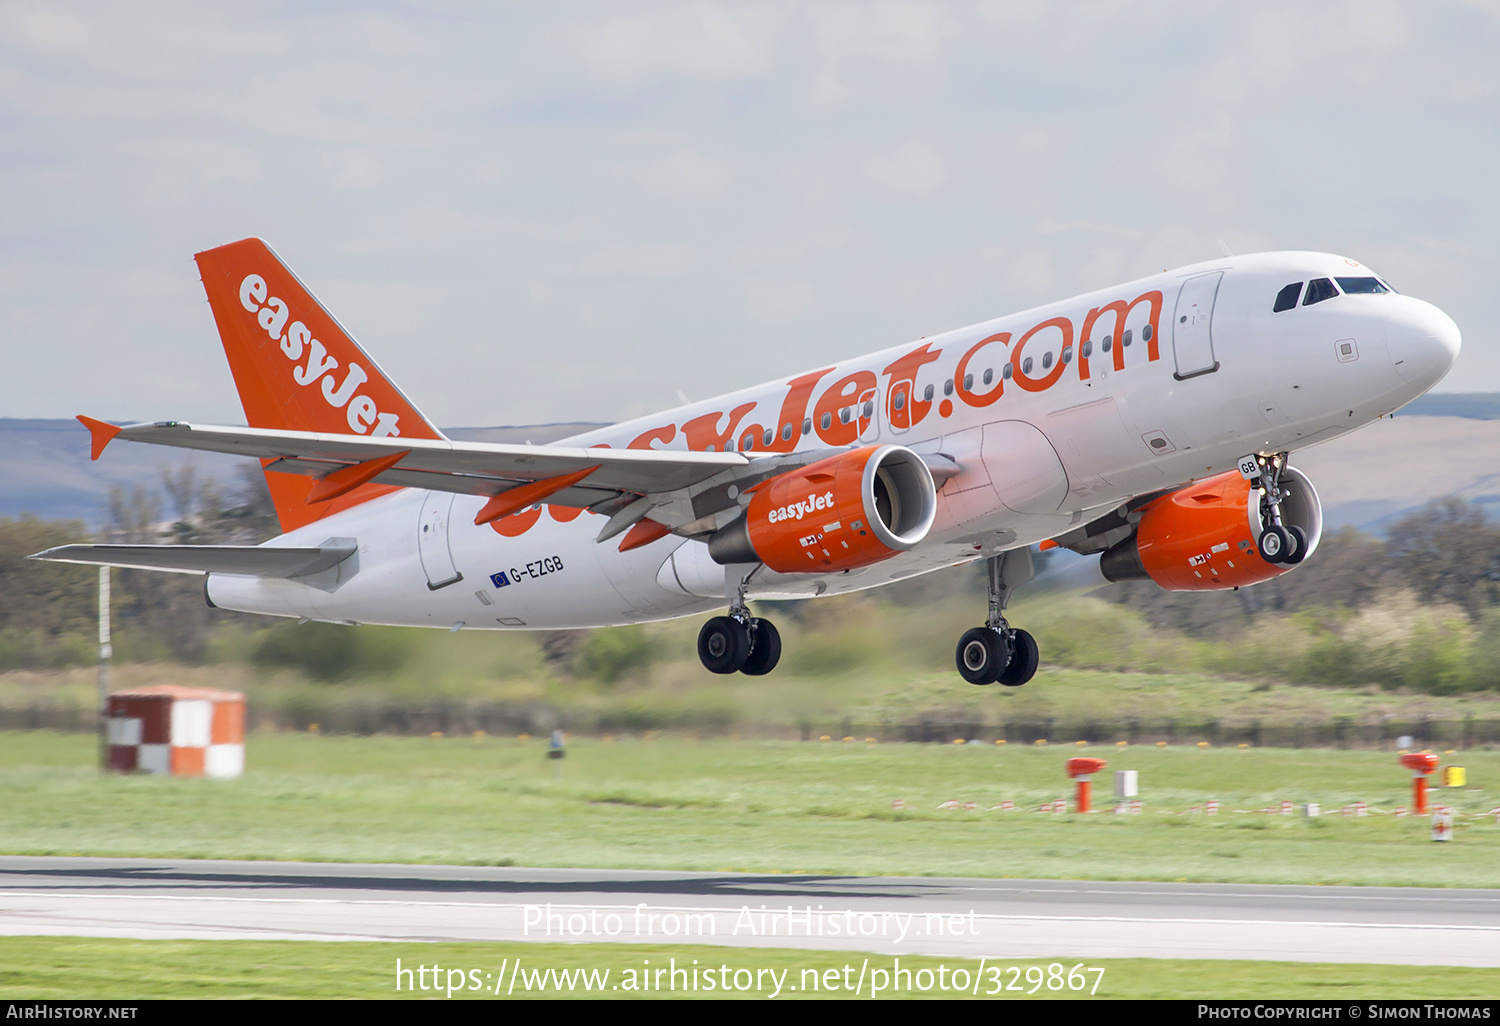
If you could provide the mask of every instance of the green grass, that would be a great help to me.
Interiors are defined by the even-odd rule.
[[[100,775],[93,769],[93,739],[85,734],[0,733],[0,851],[6,853],[824,873],[1500,887],[1500,827],[1487,815],[1463,821],[1449,845],[1431,844],[1424,821],[1381,816],[1302,818],[1235,813],[1285,800],[1318,802],[1331,813],[1356,798],[1384,808],[1406,803],[1408,777],[1391,754],[1357,751],[1035,747],[694,740],[573,741],[561,762],[548,762],[542,739],[338,737],[282,733],[251,736],[246,777],[227,781]],[[991,811],[1006,798],[1023,810],[1070,793],[1062,762],[1079,753],[1103,755],[1111,768],[1137,768],[1147,811],[1140,817]],[[1448,758],[1468,767],[1470,787],[1439,798],[1462,811],[1479,815],[1500,803],[1490,784],[1500,772],[1500,752],[1474,752]],[[1224,803],[1220,816],[1171,815],[1210,797]],[[978,802],[976,811],[938,809],[947,800]],[[1108,805],[1108,771],[1098,787]]]
[[[0,937],[0,999],[124,1000],[158,998],[447,998],[446,988],[432,989],[431,967],[441,967],[441,981],[454,983],[452,997],[498,1000],[560,996],[556,984],[528,992],[522,981],[507,995],[511,969],[519,958],[522,970],[610,970],[602,992],[575,985],[573,997],[724,997],[724,991],[635,991],[627,988],[649,967],[714,969],[720,981],[740,970],[761,971],[762,992],[755,992],[749,975],[739,976],[746,990],[728,995],[766,1000],[778,976],[784,986],[779,997],[854,997],[847,990],[826,990],[830,968],[842,985],[846,965],[852,985],[862,970],[895,970],[894,957],[859,953],[691,946],[674,947],[596,944],[448,943],[434,944],[274,941],[160,941],[43,937]],[[1103,976],[1082,972],[1082,991],[1047,989],[1052,960],[1001,961],[1000,994],[987,994],[998,985],[989,962],[979,980],[980,996],[998,998],[1082,998],[1099,998],[1256,999],[1492,999],[1500,993],[1500,973],[1476,968],[1196,960],[1060,959],[1054,979],[1079,966],[1104,969]],[[937,978],[951,983],[953,970],[964,970],[972,986],[979,967],[977,959],[901,956],[899,969],[912,971],[912,990],[931,979],[927,993],[883,993],[881,997],[970,997],[938,989]],[[402,991],[396,991],[397,958],[403,969],[428,969],[424,976],[401,977]],[[491,989],[502,972],[507,982],[499,994],[467,987],[474,982]],[[869,998],[872,974],[859,996]],[[944,976],[919,974],[941,966]],[[807,991],[816,975],[820,990]]]

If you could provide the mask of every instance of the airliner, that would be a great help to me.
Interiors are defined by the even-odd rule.
[[[699,631],[698,656],[711,673],[768,674],[781,658],[781,638],[771,619],[751,614],[750,600],[837,596],[984,559],[989,583],[986,619],[956,641],[955,667],[969,684],[1021,686],[1038,670],[1037,641],[1005,618],[1012,595],[1035,575],[1032,552],[1058,547],[1095,557],[1100,580],[1148,579],[1169,590],[1204,591],[1246,587],[1288,572],[1318,548],[1323,516],[1313,483],[1289,463],[1289,453],[1332,439],[1395,411],[1437,384],[1458,357],[1461,334],[1452,319],[1351,258],[1314,252],[1227,255],[543,445],[456,442],[439,432],[264,242],[249,238],[195,256],[248,427],[165,421],[122,426],[83,416],[95,460],[114,438],[260,459],[284,534],[259,546],[64,545],[34,558],[203,574],[207,602],[219,608],[326,622],[498,630],[590,628],[712,613]]]

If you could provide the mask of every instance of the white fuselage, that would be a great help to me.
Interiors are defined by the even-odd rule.
[[[1139,495],[1231,469],[1245,453],[1292,451],[1331,439],[1390,413],[1425,392],[1445,374],[1458,354],[1458,330],[1440,309],[1398,293],[1347,294],[1273,313],[1277,293],[1291,282],[1373,276],[1358,263],[1325,253],[1272,253],[1206,262],[987,322],[565,440],[570,445],[790,452],[890,443],[953,458],[962,472],[939,484],[936,523],[921,545],[865,568],[832,574],[755,574],[750,598],[796,598],[864,589],[1054,537]],[[637,622],[715,610],[726,603],[726,575],[702,542],[670,536],[621,554],[617,540],[595,543],[604,517],[563,507],[539,507],[480,527],[473,524],[484,498],[405,489],[322,519],[268,544],[313,546],[334,538],[356,539],[359,553],[335,571],[301,581],[211,575],[208,597],[222,608],[344,622],[497,629],[568,628]]]

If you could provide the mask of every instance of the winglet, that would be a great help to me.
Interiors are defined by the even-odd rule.
[[[79,414],[76,419],[86,427],[91,433],[91,460],[97,461],[107,445],[122,429],[121,427]]]
[[[305,503],[310,504],[328,501],[343,495],[368,482],[397,464],[410,453],[409,449],[397,453],[346,466],[334,471],[316,482],[309,491]]]

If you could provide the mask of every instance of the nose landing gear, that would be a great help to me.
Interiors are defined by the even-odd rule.
[[[959,674],[969,683],[982,686],[998,682],[1005,686],[1021,686],[1033,677],[1039,665],[1039,651],[1035,639],[1026,631],[1010,627],[1003,614],[1014,589],[1030,580],[1034,572],[1029,550],[1022,548],[987,559],[989,612],[986,625],[966,631],[958,643],[955,659]]]
[[[1280,503],[1290,495],[1281,485],[1281,475],[1287,464],[1287,453],[1278,453],[1271,456],[1258,455],[1253,458],[1257,466],[1260,485],[1260,512],[1263,528],[1257,543],[1259,554],[1267,563],[1289,565],[1300,563],[1307,554],[1308,540],[1305,531],[1297,525],[1285,525]]]

